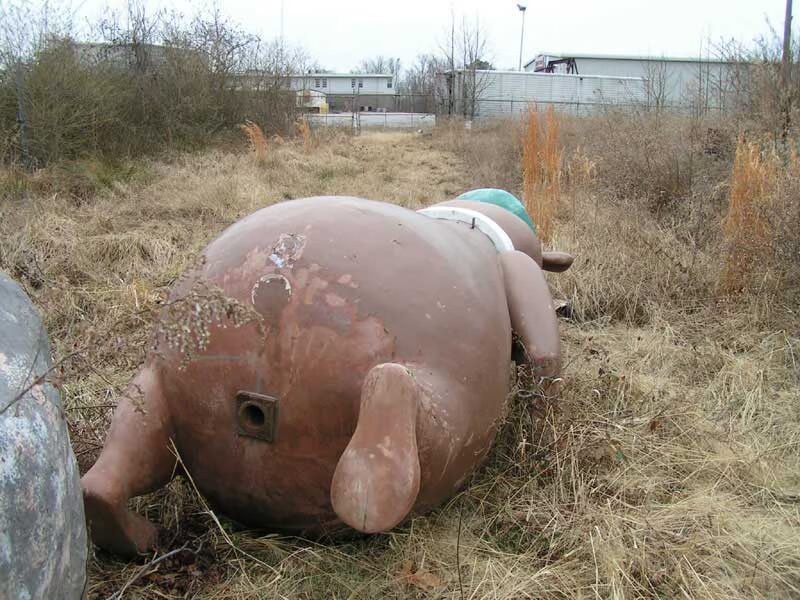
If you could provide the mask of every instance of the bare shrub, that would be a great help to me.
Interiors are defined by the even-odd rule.
[[[570,155],[565,169],[565,173],[567,181],[571,187],[579,189],[585,188],[591,185],[597,175],[597,170],[595,162],[587,155],[581,146],[577,146]]]
[[[54,161],[87,157],[119,158],[156,152],[164,148],[191,148],[209,143],[246,120],[262,123],[273,133],[291,132],[296,108],[293,94],[286,87],[287,76],[305,59],[302,53],[277,43],[266,43],[221,16],[217,9],[187,20],[160,12],[148,14],[141,5],[132,0],[123,16],[112,14],[98,25],[95,35],[104,40],[100,43],[82,43],[69,28],[60,35],[38,35],[21,44],[6,36],[0,51],[6,67],[0,70],[0,157],[6,162],[22,162],[29,166],[41,166]]]
[[[734,40],[717,44],[716,54],[731,63],[731,75],[727,92],[731,100],[729,104],[729,118],[734,121],[738,129],[746,130],[759,135],[765,134],[785,147],[789,139],[797,136],[800,113],[800,91],[796,85],[785,86],[782,74],[782,36],[772,29],[768,34],[757,39],[754,44],[745,45]],[[790,51],[790,80],[797,82],[800,77],[800,52],[796,36]]]
[[[2,112],[3,123],[0,127],[5,136],[6,160],[12,160],[24,150],[34,164],[45,164],[54,160],[98,154],[106,147],[121,119],[123,95],[119,91],[122,82],[115,72],[104,69],[88,70],[79,63],[74,51],[74,43],[68,39],[50,39],[45,47],[38,50],[29,64],[24,67],[24,74],[13,82],[13,90],[5,93],[15,98],[13,109]],[[24,140],[17,119],[17,110],[24,105],[24,125],[26,129]]]
[[[784,170],[778,170],[783,175],[778,177],[775,188],[775,196],[767,213],[767,218],[772,235],[773,258],[775,262],[775,267],[780,276],[784,286],[796,294],[800,294],[800,225],[800,167],[800,158],[797,153],[791,152],[788,163]]]
[[[658,113],[644,113],[624,114],[610,111],[593,122],[587,123],[589,130],[583,143],[596,161],[598,178],[610,193],[623,198],[639,198],[646,201],[655,211],[689,194],[693,182],[700,150],[694,140],[692,125],[687,119]]]

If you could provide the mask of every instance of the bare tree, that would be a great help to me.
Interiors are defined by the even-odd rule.
[[[401,96],[405,102],[404,110],[415,112],[436,112],[449,97],[443,91],[440,84],[440,79],[443,73],[447,71],[447,64],[442,57],[431,54],[420,54],[406,71],[398,86]]]
[[[667,67],[666,61],[661,60],[659,61],[647,61],[646,72],[645,90],[647,95],[647,107],[658,112],[662,111],[666,107],[670,89],[672,84]]]
[[[355,74],[392,74],[396,79],[399,77],[401,69],[401,63],[399,58],[392,58],[379,55],[373,58],[362,60],[351,72]]]
[[[447,114],[451,115],[455,114],[455,101],[456,93],[455,89],[456,79],[456,62],[457,58],[456,51],[456,20],[453,8],[451,6],[450,21],[445,41],[440,44],[440,51],[442,55],[442,60],[446,68],[444,74],[444,78],[446,89],[445,93],[447,100]]]
[[[488,58],[489,51],[485,33],[477,17],[471,22],[463,14],[459,24],[456,19],[455,14],[451,11],[451,17],[444,42],[439,45],[441,55],[440,62],[446,69],[442,76],[444,87],[443,94],[446,98],[447,114],[453,115],[459,113],[466,117],[473,117],[477,115],[480,100],[491,81],[491,77],[481,71],[494,68]]]
[[[69,38],[74,32],[74,14],[66,8],[45,1],[25,0],[0,1],[0,68],[5,70],[17,64],[31,61],[37,52],[46,46],[49,40]]]
[[[791,53],[795,60],[791,62],[791,81],[796,82],[787,89],[784,87],[783,64],[783,37],[770,26],[770,34],[762,36],[751,47],[731,39],[715,45],[715,55],[728,63],[727,76],[722,84],[725,105],[740,124],[750,129],[754,128],[766,131],[773,135],[775,140],[783,142],[787,123],[787,107],[789,111],[788,124],[797,123],[800,117],[797,113],[800,102],[800,87],[796,84],[799,74],[797,59],[800,47],[795,40],[791,47]]]
[[[492,68],[491,63],[485,59],[488,51],[485,33],[481,27],[478,18],[471,24],[463,16],[460,33],[460,47],[462,71],[461,96],[462,106],[462,113],[464,117],[475,117],[479,108],[478,103],[490,82],[490,78],[481,72]]]

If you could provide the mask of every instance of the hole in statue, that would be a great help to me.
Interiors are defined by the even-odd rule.
[[[258,406],[254,404],[246,404],[243,408],[241,412],[243,419],[245,425],[250,428],[257,428],[263,426],[265,422],[265,416],[263,410]]]

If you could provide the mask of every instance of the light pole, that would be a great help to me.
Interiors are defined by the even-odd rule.
[[[525,12],[527,7],[525,5],[517,4],[517,7],[522,14],[522,22],[520,44],[519,61],[518,70],[521,71],[522,69],[522,55],[523,49]]]

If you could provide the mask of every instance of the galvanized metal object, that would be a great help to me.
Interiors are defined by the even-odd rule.
[[[249,526],[306,535],[389,530],[411,514],[427,511],[457,492],[488,452],[508,395],[512,328],[523,341],[538,373],[549,381],[558,376],[560,350],[555,312],[542,272],[554,256],[543,254],[531,226],[500,206],[465,200],[446,203],[431,217],[393,205],[349,197],[322,197],[285,202],[261,210],[232,225],[204,250],[197,264],[175,286],[153,337],[153,350],[117,408],[102,456],[83,479],[87,517],[97,544],[125,555],[148,550],[157,538],[154,526],[127,509],[128,498],[162,487],[176,472],[175,448],[197,486],[217,510]]]
[[[86,577],[87,537],[77,464],[70,445],[65,418],[58,392],[46,379],[52,364],[47,336],[39,316],[22,289],[4,273],[0,273],[0,598],[53,598],[76,599],[83,597]]]
[[[252,392],[240,391],[237,395],[237,406],[236,421],[240,435],[247,436],[262,440],[268,443],[274,443],[276,435],[278,402],[277,398]]]

